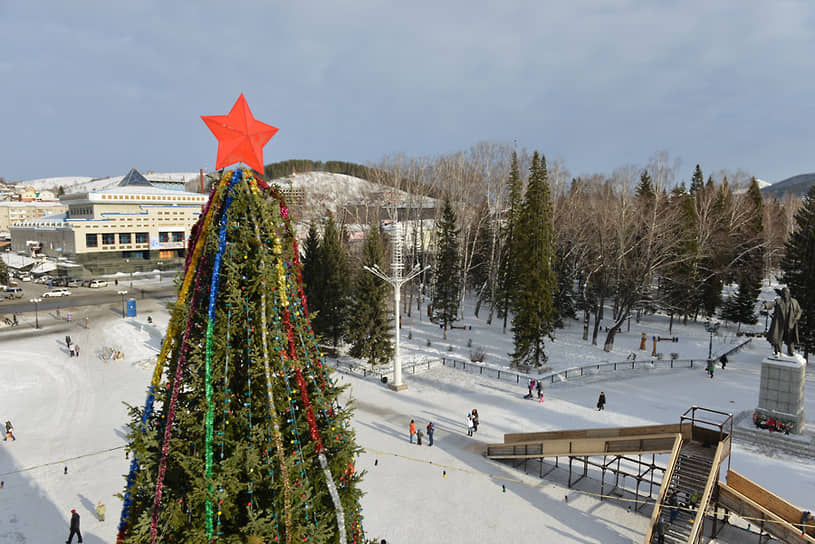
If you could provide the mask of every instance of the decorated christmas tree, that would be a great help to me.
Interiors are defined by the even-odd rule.
[[[286,204],[277,191],[256,178],[249,168],[224,171],[190,236],[185,271],[143,409],[132,408],[128,448],[132,455],[117,543],[177,542],[182,543],[361,543],[364,539],[361,525],[359,479],[352,460],[358,452],[348,410],[339,407],[339,391],[322,361],[310,323],[302,286],[298,250]],[[242,94],[229,115],[203,118],[219,140],[217,168],[240,161],[262,172],[262,147],[278,129],[254,120]]]

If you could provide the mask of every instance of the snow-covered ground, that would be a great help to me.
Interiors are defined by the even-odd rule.
[[[356,407],[354,422],[358,442],[365,450],[356,467],[365,471],[363,500],[365,533],[392,543],[431,542],[457,543],[534,541],[585,544],[642,542],[650,509],[629,513],[629,494],[599,501],[600,481],[586,478],[571,490],[566,487],[565,461],[544,479],[484,458],[485,444],[502,442],[503,433],[679,422],[680,415],[693,404],[727,412],[753,411],[757,402],[761,359],[769,353],[768,343],[758,338],[735,355],[711,380],[701,368],[624,372],[547,386],[543,404],[522,399],[526,387],[442,366],[404,378],[409,388],[396,394],[377,380],[338,372],[335,379],[350,386],[342,398]],[[162,301],[140,301],[138,318],[121,319],[118,304],[96,309],[88,330],[76,319],[67,332],[56,328],[68,326],[40,313],[46,327],[37,336],[0,337],[0,420],[12,420],[18,441],[0,443],[0,543],[60,542],[67,534],[71,508],[80,512],[85,543],[113,543],[122,503],[113,495],[122,491],[128,464],[123,451],[127,413],[123,402],[141,404],[168,316]],[[467,307],[462,324],[473,329],[450,331],[445,342],[441,330],[416,312],[403,318],[402,355],[405,363],[443,356],[469,359],[468,342],[487,351],[486,363],[505,364],[512,343],[497,320],[489,327]],[[799,458],[755,450],[735,443],[731,467],[796,504],[812,510],[815,493],[815,464]],[[622,360],[632,351],[639,353],[640,333],[668,335],[666,319],[651,316],[618,336],[613,354],[582,340],[582,325],[573,321],[546,349],[553,370],[604,360]],[[707,356],[709,337],[701,323],[675,326],[672,334],[681,340],[659,350],[678,353],[681,358]],[[411,418],[422,428],[431,420],[437,428],[434,447],[410,445],[406,429]],[[736,344],[734,329],[723,327],[713,341],[713,353],[722,353]],[[477,407],[481,423],[475,437],[467,437],[464,427],[465,414]],[[80,358],[69,358],[64,338],[68,333],[81,348]],[[107,521],[98,522],[92,512],[100,499],[107,505]],[[108,347],[123,351],[124,359],[115,361],[100,358]],[[815,414],[815,388],[807,383],[807,411]],[[593,408],[601,389],[609,400],[604,412]],[[737,543],[747,535],[735,532],[717,541]],[[26,327],[32,316],[22,316]]]

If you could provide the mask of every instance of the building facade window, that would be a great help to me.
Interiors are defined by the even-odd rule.
[[[90,248],[94,247],[98,247],[98,243],[97,234],[87,234],[85,235],[86,239],[86,244],[85,242],[86,247]]]
[[[159,242],[161,243],[165,243],[169,242],[169,237],[170,233],[168,232],[159,232]]]
[[[120,233],[119,236],[119,243],[122,244],[131,244],[131,233]]]
[[[115,234],[113,233],[103,233],[102,236],[102,244],[105,245],[110,245],[115,244]]]
[[[172,241],[175,242],[183,242],[184,240],[184,232],[173,232],[172,235]]]
[[[143,244],[148,243],[149,239],[149,236],[147,232],[138,232],[136,233],[135,234],[135,242],[138,244]]]

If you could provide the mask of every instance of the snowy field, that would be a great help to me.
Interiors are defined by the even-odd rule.
[[[388,543],[433,542],[458,543],[535,541],[586,544],[641,543],[651,509],[629,513],[629,494],[599,501],[599,479],[583,479],[573,490],[566,487],[565,461],[544,479],[484,458],[485,444],[502,442],[504,433],[679,422],[680,415],[692,405],[734,413],[753,410],[757,403],[761,359],[769,353],[769,344],[756,338],[710,380],[702,369],[624,371],[547,386],[543,404],[522,399],[526,387],[442,366],[405,378],[409,389],[395,394],[375,378],[336,373],[336,380],[350,386],[342,398],[356,407],[354,422],[359,445],[366,449],[356,467],[365,470],[363,508],[365,532],[371,537],[386,538]],[[46,328],[37,336],[11,338],[0,335],[0,420],[12,420],[18,440],[0,443],[0,544],[65,542],[71,508],[80,512],[85,543],[113,543],[122,503],[112,495],[122,491],[128,464],[123,451],[127,413],[123,402],[142,404],[168,315],[161,302],[139,301],[139,317],[126,319],[116,316],[117,303],[92,321],[89,330],[74,323],[68,333],[82,349],[78,359],[68,356],[61,324],[44,318]],[[505,365],[512,338],[501,333],[501,323],[486,324],[467,308],[462,324],[473,329],[449,331],[449,340],[443,341],[441,330],[416,314],[403,318],[402,356],[405,363],[442,357],[468,359],[468,343],[486,350],[486,363]],[[801,507],[815,508],[815,465],[800,458],[752,449],[735,443],[731,467]],[[640,334],[668,336],[666,319],[651,316],[618,335],[613,354],[582,340],[582,324],[573,322],[546,347],[553,370],[603,361],[621,361],[633,351],[638,353]],[[702,324],[675,325],[672,334],[681,340],[658,348],[686,358],[707,356],[709,337]],[[423,429],[430,419],[437,427],[434,447],[410,445],[406,429],[411,418]],[[713,341],[714,356],[735,346],[735,329],[723,327]],[[475,407],[480,413],[480,426],[474,438],[466,437],[464,416]],[[92,511],[99,500],[107,505],[107,521],[97,522]],[[744,542],[749,535],[733,530],[717,542]],[[807,412],[815,415],[815,388],[807,383]],[[609,400],[605,411],[599,413],[594,407],[601,389]],[[121,361],[100,358],[110,348],[124,353]]]

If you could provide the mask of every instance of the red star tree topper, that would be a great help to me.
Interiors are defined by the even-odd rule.
[[[278,128],[258,121],[254,118],[242,92],[228,115],[201,116],[203,120],[218,140],[218,149],[216,163],[216,170],[241,161],[262,174],[264,170],[263,155],[262,148],[277,132]]]

